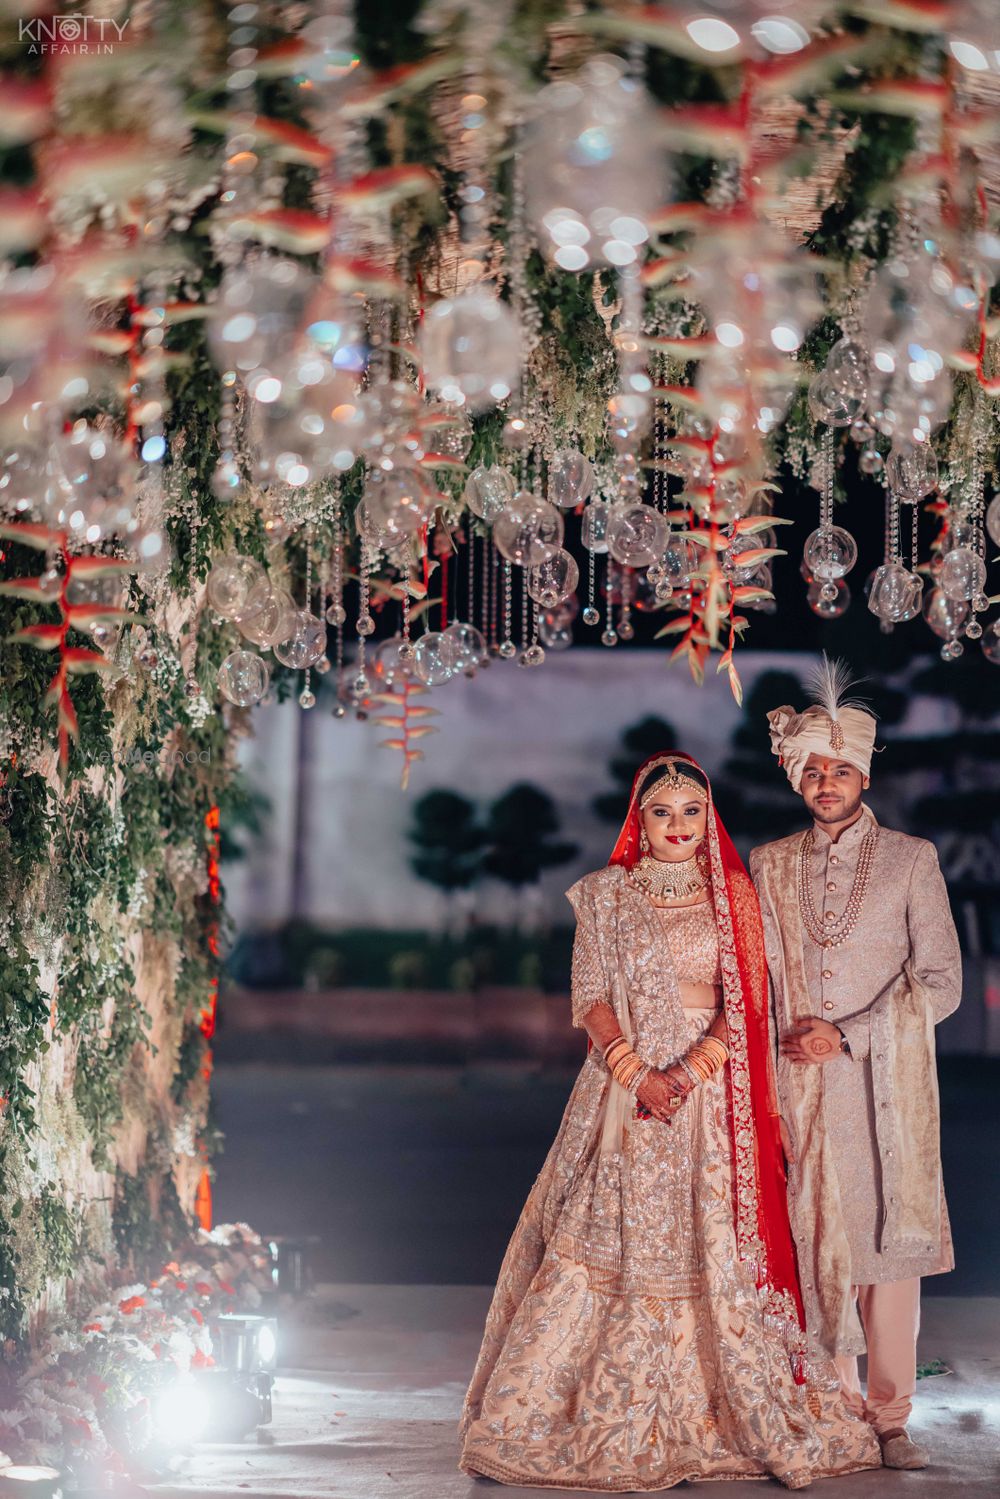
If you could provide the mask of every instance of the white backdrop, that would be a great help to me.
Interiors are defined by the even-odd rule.
[[[444,912],[441,895],[410,873],[407,836],[414,802],[427,790],[447,787],[485,806],[519,780],[543,787],[556,801],[564,837],[580,846],[579,858],[543,877],[540,902],[545,915],[570,919],[563,892],[580,873],[605,863],[616,831],[591,813],[592,797],[611,788],[607,763],[620,750],[623,730],[648,714],[673,722],[682,746],[713,773],[727,756],[731,735],[740,715],[723,674],[696,688],[683,662],[670,666],[659,652],[576,648],[531,671],[497,661],[471,681],[463,678],[437,689],[423,700],[439,709],[438,732],[421,741],[427,759],[414,765],[409,793],[399,790],[400,756],[374,746],[388,734],[368,722],[334,719],[327,709],[304,713],[294,703],[254,710],[254,735],[241,750],[251,781],[265,792],[273,805],[264,835],[243,865],[229,867],[225,884],[239,929],[275,927],[292,914],[296,803],[294,774],[301,753],[304,879],[299,914],[329,927],[352,925],[416,928],[440,925]],[[786,669],[803,675],[811,662],[800,654],[742,653],[739,666],[747,689],[762,669]],[[909,732],[940,732],[950,727],[939,702],[917,698],[905,726]],[[509,913],[509,897],[502,887],[484,886],[480,908],[501,920]]]

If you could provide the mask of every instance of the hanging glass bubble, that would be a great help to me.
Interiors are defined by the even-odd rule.
[[[552,607],[543,611],[545,616],[553,627],[560,630],[571,627],[580,612],[580,603],[576,594],[571,594]]]
[[[451,643],[453,653],[455,673],[460,671],[470,674],[488,661],[488,649],[484,636],[476,627],[466,622],[454,621],[442,633]]]
[[[551,457],[548,467],[548,500],[560,508],[571,509],[588,499],[594,488],[594,472],[592,466],[583,454],[573,448],[564,447],[557,450]]]
[[[568,625],[560,625],[555,622],[551,614],[547,612],[539,616],[538,625],[539,642],[547,650],[562,651],[570,648],[573,643],[572,627]]]
[[[574,592],[579,582],[579,568],[574,558],[568,551],[560,549],[540,563],[531,567],[527,575],[527,585],[529,596],[544,608],[549,609]]]
[[[305,609],[297,609],[292,617],[286,616],[282,625],[290,632],[274,642],[272,647],[275,657],[283,664],[294,669],[303,669],[314,664],[325,651],[326,643],[326,623]]]
[[[774,545],[774,531],[770,530],[754,534],[742,534],[735,536],[721,556],[721,565],[726,576],[737,586],[744,586],[754,582],[754,576],[761,566],[760,559],[756,558],[747,564],[742,561],[743,556]]]
[[[237,620],[247,607],[253,590],[259,585],[267,582],[264,569],[259,561],[234,553],[228,553],[217,559],[213,565],[207,581],[207,595],[209,603],[218,615],[227,620]],[[255,602],[260,595],[254,595]]]
[[[445,401],[483,412],[511,395],[519,380],[521,352],[520,326],[509,306],[480,286],[453,298],[442,299],[428,309],[421,326],[420,351],[425,380]]]
[[[619,56],[600,55],[591,57],[579,72],[546,85],[536,96],[522,146],[527,207],[545,252],[562,270],[579,271],[593,264],[629,265],[635,262],[648,237],[650,218],[663,201],[667,189],[664,154],[658,142],[654,111],[643,88]]]
[[[70,530],[86,541],[93,542],[108,536],[124,533],[133,519],[133,507],[137,470],[135,461],[115,433],[95,428],[80,420],[69,431],[56,437],[50,448],[47,462],[48,482],[42,505],[46,520],[51,524]]]
[[[716,480],[711,492],[711,504],[705,517],[720,526],[729,525],[736,519],[747,514],[750,508],[752,497],[744,480],[737,476],[725,475]],[[699,508],[696,502],[695,509]]]
[[[240,649],[229,654],[220,665],[218,673],[218,683],[221,693],[227,700],[240,707],[247,707],[259,702],[267,690],[269,682],[269,671],[265,662],[256,653]]]
[[[904,503],[917,503],[935,490],[938,482],[938,462],[933,448],[927,443],[894,445],[886,460],[886,480],[891,491]]]
[[[391,454],[399,447],[405,448],[412,433],[418,428],[424,404],[417,389],[403,380],[379,381],[371,385],[361,396],[359,402],[364,433],[364,445],[369,452]]]
[[[874,476],[882,472],[884,465],[884,459],[875,447],[866,447],[861,450],[858,459],[858,465],[861,472],[870,476]]]
[[[938,582],[945,595],[953,601],[971,600],[984,591],[987,574],[987,569],[981,557],[969,547],[958,546],[943,556],[938,577]]]
[[[966,625],[970,614],[970,606],[967,601],[950,598],[941,588],[937,587],[930,590],[924,601],[922,612],[925,620],[934,633],[943,639],[949,640],[958,636]]]
[[[413,673],[412,648],[408,648],[401,637],[394,637],[380,642],[374,651],[373,670],[380,683],[387,688],[393,687]]]
[[[890,561],[877,568],[872,578],[868,598],[868,608],[879,619],[895,623],[913,618],[919,611],[923,582],[919,575],[911,572],[898,561]]]
[[[316,276],[299,262],[285,257],[266,256],[226,269],[207,329],[208,348],[220,372],[232,369],[247,373],[265,365],[277,372],[277,379],[284,375],[284,362],[292,353],[299,328],[317,288]]]
[[[841,578],[853,568],[857,559],[857,545],[850,533],[838,526],[818,527],[806,540],[803,551],[803,560],[811,575],[822,582]]]
[[[865,388],[858,395],[839,389],[826,371],[820,371],[811,381],[808,390],[808,401],[810,413],[815,421],[837,428],[850,426],[855,419],[864,409],[867,393]]]
[[[611,444],[618,452],[626,452],[637,447],[648,430],[651,422],[651,404],[647,395],[630,392],[620,392],[609,399],[607,404],[608,422],[608,433]]]
[[[414,662],[414,674],[425,684],[431,686],[440,685],[452,678],[459,669],[454,642],[445,632],[431,631],[421,636],[415,645]]]
[[[817,581],[810,584],[807,591],[807,602],[814,613],[820,618],[830,620],[841,617],[849,607],[851,602],[851,591],[845,580],[839,578],[838,581],[825,584]]]
[[[984,655],[991,664],[1000,665],[1000,619],[990,624],[984,631],[981,641],[981,647]]]
[[[689,586],[692,573],[696,572],[702,559],[700,551],[696,544],[685,538],[671,534],[663,552],[657,560],[661,572],[656,584],[662,594],[665,588],[674,589],[685,589]]]
[[[668,527],[662,513],[645,504],[626,504],[613,506],[607,524],[607,541],[609,554],[624,567],[645,567],[654,562],[661,556],[666,543]]]
[[[584,508],[581,523],[581,542],[588,551],[597,555],[606,554],[608,550],[607,537],[607,527],[611,509],[608,503],[600,500],[591,500]]]
[[[520,490],[497,518],[493,526],[493,538],[502,556],[514,564],[531,567],[544,561],[561,547],[564,537],[564,523],[561,513],[548,503],[526,490]]]
[[[516,484],[513,474],[499,465],[477,467],[469,474],[463,493],[463,500],[472,513],[491,524],[511,500],[516,492]]]
[[[420,415],[420,431],[426,450],[463,461],[470,451],[473,438],[472,422],[466,409],[443,402],[428,402]]]
[[[260,646],[268,646],[276,640],[289,637],[295,627],[292,618],[298,609],[287,590],[276,588],[265,578],[254,584],[247,595],[243,611],[238,618],[238,627],[245,638]]]
[[[996,546],[1000,546],[1000,494],[996,494],[991,500],[985,512],[985,525],[987,533]]]
[[[429,520],[440,497],[432,482],[421,470],[410,467],[395,467],[389,470],[373,469],[364,488],[364,499],[370,525],[384,538],[401,539],[414,534]]]

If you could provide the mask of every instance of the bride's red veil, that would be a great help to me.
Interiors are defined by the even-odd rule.
[[[760,909],[750,878],[716,810],[708,776],[689,755],[665,753],[652,756],[639,767],[633,782],[627,815],[608,864],[631,868],[640,856],[639,790],[653,769],[672,761],[681,772],[690,766],[708,791],[707,832],[713,899],[718,926],[730,1063],[731,1099],[730,1122],[734,1167],[734,1213],[739,1257],[754,1275],[758,1287],[767,1299],[767,1313],[781,1319],[797,1379],[804,1379],[804,1315],[786,1198],[786,1177],[781,1144],[768,1029],[768,982]]]

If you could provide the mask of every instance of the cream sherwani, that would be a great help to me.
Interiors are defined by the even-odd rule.
[[[840,1361],[845,1390],[851,1393],[853,1354],[869,1351],[869,1416],[879,1427],[879,1409],[873,1409],[872,1370],[885,1350],[872,1347],[876,1326],[889,1327],[889,1342],[902,1338],[887,1360],[897,1371],[875,1376],[891,1420],[902,1425],[909,1408],[909,1365],[914,1366],[920,1276],[950,1269],[954,1260],[941,1176],[933,1028],[960,1003],[961,952],[933,844],[880,827],[867,893],[855,928],[840,946],[825,949],[809,938],[799,912],[797,880],[801,833],[754,850],[750,865],[761,902],[776,1031],[780,1035],[809,1014],[835,1022],[849,1040],[851,1054],[821,1065],[777,1061],[778,1092],[798,1159],[789,1172],[789,1201],[809,1328]],[[834,843],[817,823],[807,872],[817,913],[835,930],[851,895],[863,839],[877,823],[869,808]],[[895,1297],[893,1317],[882,1315],[883,1303]]]

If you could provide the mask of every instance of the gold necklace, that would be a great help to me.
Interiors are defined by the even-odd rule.
[[[634,883],[649,896],[655,899],[672,900],[685,899],[704,889],[708,882],[707,871],[703,871],[697,854],[685,861],[671,862],[657,859],[646,853],[636,863],[629,872]]]
[[[842,916],[837,923],[826,923],[816,910],[809,870],[809,862],[814,843],[814,833],[812,828],[803,835],[798,852],[798,889],[800,912],[804,928],[812,941],[822,948],[832,948],[841,945],[850,935],[858,921],[867,890],[880,829],[874,823],[861,841],[857,868],[850,896]]]

